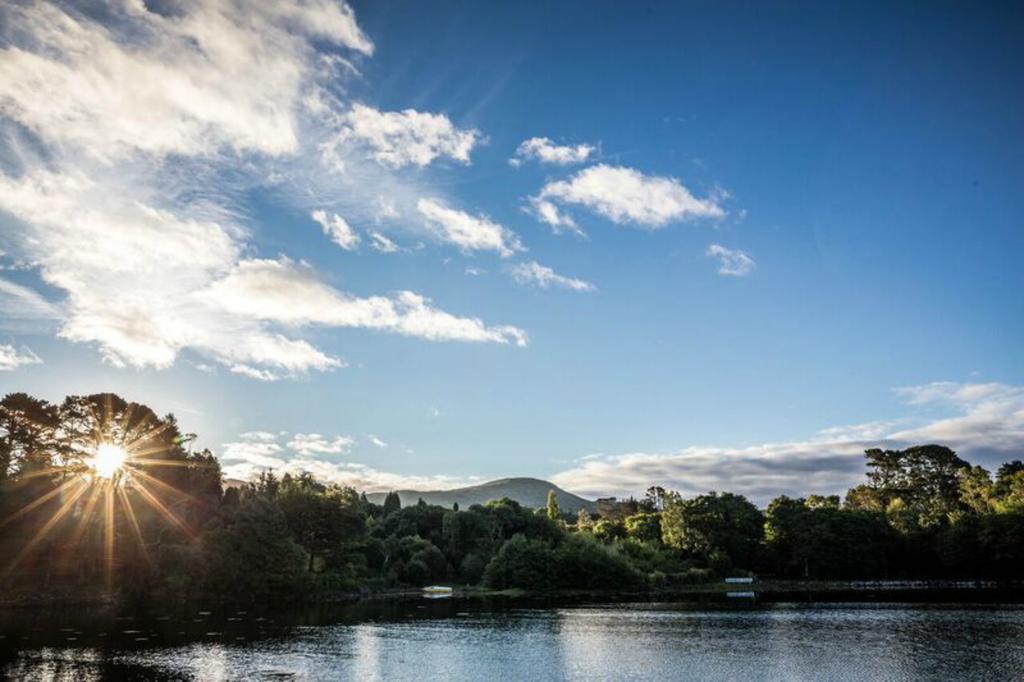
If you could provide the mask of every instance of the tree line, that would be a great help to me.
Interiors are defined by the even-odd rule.
[[[660,590],[741,573],[792,579],[963,578],[1019,579],[1024,559],[1024,463],[1012,460],[993,473],[964,461],[946,446],[925,445],[899,450],[867,450],[867,481],[840,496],[776,497],[762,510],[741,495],[715,492],[688,497],[655,485],[641,498],[601,504],[598,513],[563,514],[552,491],[544,508],[533,510],[507,498],[459,510],[420,503],[404,507],[393,492],[378,506],[354,489],[317,480],[309,474],[263,472],[242,486],[224,488],[218,460],[209,451],[193,451],[194,435],[181,432],[175,419],[111,394],[72,396],[55,405],[21,393],[0,399],[0,592],[21,596],[60,597],[106,591],[132,599],[256,599],[306,597],[440,583],[538,590]],[[99,478],[93,457],[101,443],[117,443],[129,456],[112,476]]]

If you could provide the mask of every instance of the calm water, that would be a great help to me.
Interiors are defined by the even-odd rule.
[[[1024,674],[1024,607],[983,605],[841,604],[781,604],[732,608],[688,604],[545,605],[538,607],[448,601],[442,604],[427,602],[352,607],[331,612],[307,613],[277,621],[245,612],[177,614],[134,619],[82,614],[19,614],[2,627],[0,677],[29,680],[158,679],[238,680],[420,680],[433,679],[498,680],[853,679],[889,680],[910,679],[1021,679]]]

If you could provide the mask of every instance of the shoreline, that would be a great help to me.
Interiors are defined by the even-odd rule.
[[[750,584],[729,584],[719,581],[653,590],[530,590],[517,588],[501,589],[452,585],[453,593],[443,596],[427,596],[420,587],[310,594],[281,601],[271,600],[260,605],[269,610],[300,604],[313,607],[358,603],[418,600],[463,600],[584,601],[595,603],[678,601],[712,601],[729,598],[728,593],[753,594],[746,601],[762,602],[811,601],[892,601],[897,602],[982,601],[1000,600],[1009,603],[1024,603],[1024,580],[1006,581],[977,579],[967,580],[756,580]],[[133,606],[114,593],[99,592],[88,594],[0,596],[0,610],[14,609],[71,607],[103,609],[118,609]],[[247,603],[199,598],[182,599],[180,605],[199,604],[243,605]],[[737,596],[731,603],[742,603],[744,599]]]

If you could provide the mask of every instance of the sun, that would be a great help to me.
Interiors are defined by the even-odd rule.
[[[91,462],[91,467],[94,473],[99,477],[109,479],[113,478],[122,468],[129,455],[125,449],[117,445],[110,443],[101,443],[97,448]]]

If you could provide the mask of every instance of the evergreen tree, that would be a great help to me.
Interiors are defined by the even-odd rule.
[[[383,505],[383,517],[385,518],[401,509],[401,501],[397,492],[391,491],[385,497]]]
[[[560,510],[556,494],[554,490],[550,490],[547,496],[546,509],[548,518],[554,521],[560,520],[561,515]]]

